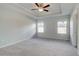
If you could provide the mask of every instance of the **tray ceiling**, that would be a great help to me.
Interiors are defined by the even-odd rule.
[[[37,17],[41,16],[39,17],[44,16],[48,15],[46,16],[53,14],[51,15],[63,14],[67,14],[65,15],[70,14],[71,14],[72,11],[75,5],[76,4],[70,3],[71,4],[67,3],[47,3],[50,4],[50,7],[48,7],[49,12],[44,12],[46,11],[40,12],[37,10],[30,10],[34,8],[33,5],[35,4],[31,3],[20,3],[17,5],[19,5],[29,12],[33,14],[33,15]]]
[[[44,12],[46,11],[40,12],[37,10],[30,10],[34,8],[33,5],[34,7],[34,3],[9,3],[11,4],[8,3],[7,5],[7,2],[5,6],[8,5],[14,9],[15,9],[19,11],[25,13],[23,14],[28,14],[30,16],[34,17],[38,17],[51,16],[52,15],[53,16],[57,15],[55,16],[60,15],[70,15],[72,12],[76,4],[72,3],[47,3],[50,4],[50,7],[48,7],[49,12]],[[4,4],[3,3],[3,5],[4,5]]]
[[[50,7],[48,7],[49,12],[44,12],[46,11],[40,12],[37,10],[30,10],[35,8],[32,6],[35,4],[26,3],[28,4],[21,3],[23,4],[18,4],[23,7],[34,15],[37,16],[43,16],[51,14],[57,14],[61,13],[61,9],[60,4],[50,4]]]

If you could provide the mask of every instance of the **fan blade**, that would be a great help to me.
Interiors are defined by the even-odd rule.
[[[47,5],[42,8],[46,8],[50,6],[51,5]]]
[[[31,9],[34,10],[38,10],[36,9]]]
[[[43,7],[43,3],[40,3],[40,7]]]
[[[48,10],[44,9],[44,11],[48,12]]]
[[[38,7],[39,7],[39,4],[37,3],[34,4]]]

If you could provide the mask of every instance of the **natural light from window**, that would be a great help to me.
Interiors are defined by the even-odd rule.
[[[58,21],[57,24],[57,33],[60,34],[66,34],[67,32],[67,21]]]
[[[38,26],[37,29],[39,33],[43,33],[44,31],[44,23],[43,22],[40,22],[36,25]]]

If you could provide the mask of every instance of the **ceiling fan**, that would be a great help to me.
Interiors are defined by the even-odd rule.
[[[47,9],[50,5],[49,4],[45,5],[44,3],[35,3],[35,4],[37,8],[31,10],[37,10],[41,12],[44,11],[48,12],[48,9]]]

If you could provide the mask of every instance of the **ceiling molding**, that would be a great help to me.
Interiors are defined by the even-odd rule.
[[[53,18],[58,18],[63,17],[61,18],[67,17],[65,18],[70,18],[70,15],[56,15],[54,16],[50,16],[46,17],[36,18],[38,19],[42,19]]]

